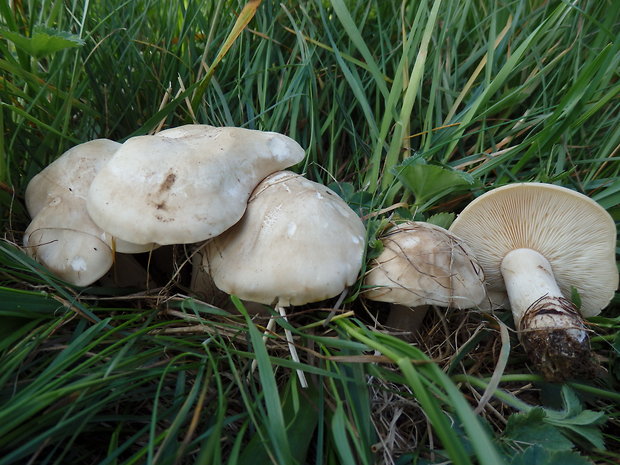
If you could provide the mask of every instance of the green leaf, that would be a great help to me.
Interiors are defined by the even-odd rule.
[[[578,397],[572,389],[565,385],[561,389],[562,402],[564,406],[563,410],[559,411],[549,409],[545,409],[548,423],[564,429],[580,438],[585,440],[597,449],[604,449],[605,447],[601,431],[598,426],[606,421],[606,415],[602,412],[597,412],[590,410],[584,410]]]
[[[403,185],[406,188],[415,195],[415,206],[422,209],[443,197],[451,193],[458,191],[470,190],[477,184],[474,178],[468,173],[437,165],[431,165],[426,163],[423,159],[411,157],[395,167],[392,172]]]
[[[545,422],[545,413],[543,409],[539,408],[535,408],[525,413],[514,414],[510,416],[502,439],[515,442],[521,445],[525,444],[542,446],[547,450],[571,450],[573,446],[572,442],[563,436],[563,434],[555,427]]]
[[[332,182],[326,186],[334,191],[339,196],[359,215],[362,216],[367,214],[373,210],[375,206],[375,197],[369,192],[363,190],[359,191],[355,190],[353,184],[346,182]]]
[[[368,242],[367,261],[368,260],[378,257],[383,250],[383,242],[379,238],[384,231],[388,227],[389,223],[387,219],[369,219],[366,226]]]
[[[567,386],[563,386],[561,390],[561,395],[564,407],[564,411],[563,413],[565,420],[572,416],[580,414],[582,411],[582,406],[580,401],[578,397],[574,391]]]
[[[355,188],[353,184],[348,182],[332,182],[326,186],[332,190],[346,202],[353,196],[355,192]]]
[[[450,212],[440,212],[442,213],[435,214],[431,216],[427,219],[427,222],[443,228],[448,229],[450,225],[451,225],[455,218],[455,214]]]
[[[78,47],[84,45],[84,41],[77,36],[68,32],[47,28],[39,26],[35,26],[31,37],[27,37],[19,33],[2,28],[0,30],[0,35],[13,42],[15,46],[32,56],[38,58],[49,55],[64,49]]]
[[[536,445],[528,448],[524,451],[515,455],[509,465],[592,465],[592,462],[576,453],[571,451],[555,451],[545,450],[541,445]]]
[[[571,301],[579,311],[580,307],[581,309],[582,302],[581,297],[578,291],[575,287],[571,286]]]
[[[561,391],[562,402],[564,407],[561,411],[546,409],[547,415],[552,421],[564,424],[589,425],[597,425],[605,422],[605,415],[601,412],[594,412],[590,410],[583,410],[581,402],[575,392],[569,386],[563,385]]]

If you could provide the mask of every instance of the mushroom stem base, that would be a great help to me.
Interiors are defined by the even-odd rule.
[[[594,378],[598,370],[598,366],[592,356],[587,329],[581,316],[573,304],[567,299],[560,297],[546,297],[541,298],[528,307],[523,316],[518,327],[520,340],[529,358],[547,381],[554,382],[562,382],[569,378]]]

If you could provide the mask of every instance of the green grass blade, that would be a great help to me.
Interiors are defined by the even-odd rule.
[[[274,453],[279,463],[295,463],[290,448],[279,392],[265,345],[262,339],[262,336],[255,326],[240,300],[233,296],[232,298],[233,302],[239,311],[245,316],[252,344],[256,357],[260,381],[268,417],[269,428],[268,432],[272,440],[274,449]]]

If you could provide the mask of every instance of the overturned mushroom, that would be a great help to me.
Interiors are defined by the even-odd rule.
[[[547,380],[561,381],[567,378],[594,375],[596,368],[591,355],[587,330],[582,318],[597,315],[610,301],[618,285],[618,273],[615,261],[616,227],[613,220],[606,210],[588,197],[563,187],[539,183],[520,183],[497,188],[481,196],[468,205],[453,223],[450,230],[464,240],[474,251],[483,269],[490,289],[496,291],[507,291],[517,330],[525,351]],[[573,289],[579,293],[582,306],[579,310],[570,299]]]
[[[370,288],[363,294],[367,299],[395,304],[392,308],[387,325],[410,331],[416,331],[430,304],[445,307],[467,308],[476,307],[485,299],[484,276],[471,250],[458,238],[443,228],[429,223],[408,221],[392,227],[380,238],[384,247],[379,256],[371,262],[370,270],[365,279],[365,285]]]
[[[267,175],[301,161],[305,151],[293,140],[281,134],[230,127],[217,128],[205,125],[187,125],[163,131],[153,136],[139,136],[128,139],[94,179],[88,195],[87,208],[95,223],[118,238],[139,244],[156,243],[164,245],[198,242],[220,234],[234,224],[241,218],[252,190]]]

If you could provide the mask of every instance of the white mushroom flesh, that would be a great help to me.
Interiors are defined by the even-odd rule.
[[[562,293],[555,280],[550,263],[539,253],[530,249],[517,249],[508,253],[502,261],[501,266],[502,275],[506,286],[516,327],[522,330],[533,330],[566,328],[577,341],[583,341],[588,337],[585,328],[580,324],[575,322],[575,313],[565,309],[563,305],[557,305],[558,299],[563,299]],[[544,299],[546,311],[538,313],[531,318],[526,328],[522,324],[523,317],[533,304],[542,298]]]

